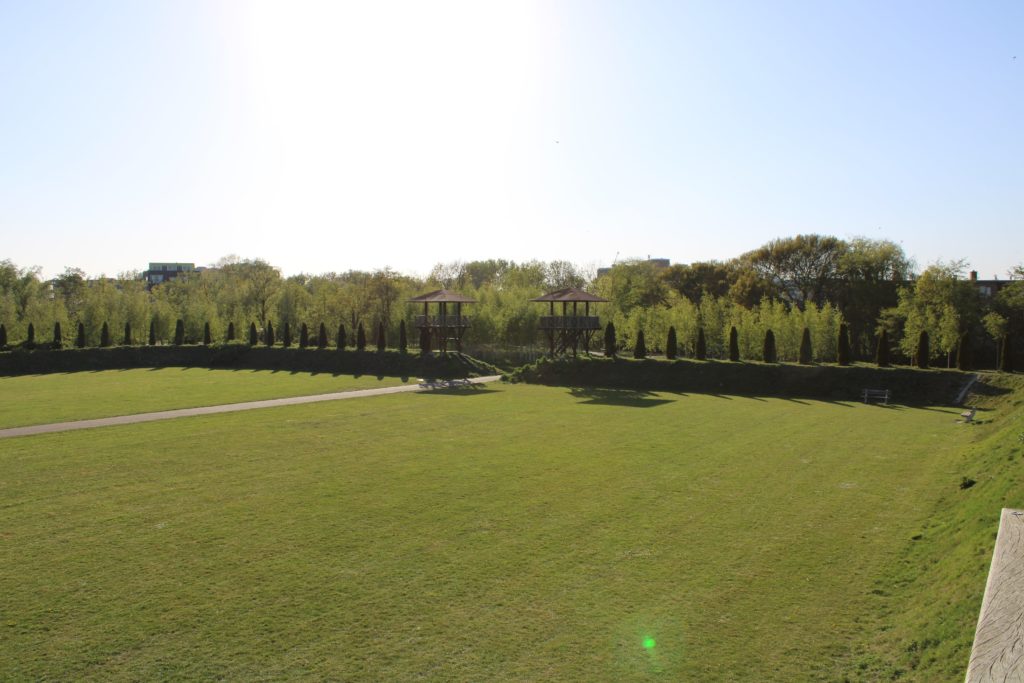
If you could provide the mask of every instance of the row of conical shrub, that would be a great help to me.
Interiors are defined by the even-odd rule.
[[[845,324],[840,324],[837,346],[836,363],[841,366],[848,366],[851,362],[851,349],[848,329]],[[968,334],[963,334],[960,339],[957,355],[957,367],[962,370],[969,370],[973,368],[972,348]],[[890,344],[887,332],[883,330],[878,338],[875,361],[879,367],[888,367],[890,363]],[[913,362],[917,367],[928,368],[930,355],[928,333],[922,330]],[[777,363],[777,353],[774,332],[770,329],[765,332],[761,358],[757,359],[767,363]],[[810,329],[804,327],[799,352],[799,364],[810,365],[813,357]],[[1008,334],[1002,340],[998,369],[1005,372],[1013,372],[1010,338]],[[616,331],[613,323],[608,322],[604,335],[604,354],[610,357],[617,355]],[[665,348],[665,355],[669,360],[678,358],[678,341],[675,327],[669,327]],[[633,357],[639,359],[647,357],[648,353],[643,330],[638,330],[633,350]],[[733,326],[730,331],[729,348],[729,360],[735,362],[740,361],[737,329]],[[706,360],[706,342],[703,328],[698,328],[694,357],[698,360]]]

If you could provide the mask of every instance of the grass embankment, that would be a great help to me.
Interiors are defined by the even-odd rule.
[[[116,680],[181,678],[395,680],[626,680],[781,681],[842,679],[876,631],[879,580],[889,575],[915,533],[933,518],[936,499],[958,493],[964,446],[990,425],[957,426],[953,409],[886,408],[853,403],[585,390],[516,385],[309,405],[0,441],[0,499],[4,508],[0,542],[0,679]],[[972,572],[987,559],[969,549]]]
[[[169,346],[123,346],[102,348],[13,350],[0,353],[0,375],[15,375],[139,368],[188,367],[271,370],[378,376],[438,378],[446,379],[498,374],[492,366],[462,354],[433,354],[403,353],[390,349],[383,352],[309,348],[249,346],[239,341],[224,344]]]
[[[865,388],[891,390],[893,402],[908,405],[949,404],[968,380],[968,374],[956,370],[922,369],[902,367],[879,368],[875,365],[855,364],[850,366],[777,363],[680,360],[671,361],[651,359],[639,360],[620,358],[579,357],[552,360],[546,358],[518,369],[510,375],[511,381],[558,386],[581,386],[755,396],[778,396],[849,400],[859,400]]]
[[[398,377],[340,376],[319,374],[240,370],[214,370],[198,368],[164,368],[148,370],[135,369],[131,370],[48,374],[31,376],[0,377],[0,428],[95,418],[173,409],[401,385],[404,381]]]
[[[966,404],[979,406],[975,424],[958,426],[972,440],[948,466],[948,479],[977,481],[971,487],[945,486],[932,503],[921,526],[905,540],[905,548],[887,576],[880,578],[873,590],[874,638],[857,646],[849,665],[854,680],[960,681],[965,675],[1002,509],[1024,507],[1024,376],[985,374]]]

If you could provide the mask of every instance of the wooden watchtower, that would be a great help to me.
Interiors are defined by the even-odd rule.
[[[539,327],[545,334],[549,343],[550,355],[572,352],[575,356],[580,346],[588,354],[594,333],[601,329],[599,318],[595,315],[591,315],[591,305],[609,301],[577,288],[566,288],[532,299],[530,301],[549,303],[549,315],[541,317]],[[556,304],[561,303],[561,315],[557,315]],[[581,316],[580,303],[584,304]]]
[[[413,326],[422,331],[425,329],[430,336],[431,347],[442,352],[447,351],[449,342],[453,342],[457,351],[462,351],[462,340],[470,323],[470,317],[462,314],[462,305],[475,303],[475,300],[445,289],[441,289],[412,298],[407,302],[424,305],[422,315],[415,315]],[[432,315],[430,309],[431,304],[437,304],[436,313]]]

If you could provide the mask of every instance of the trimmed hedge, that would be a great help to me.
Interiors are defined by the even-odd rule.
[[[124,346],[120,347],[31,351],[22,349],[0,352],[0,375],[13,375],[137,368],[172,367],[195,367],[275,370],[343,374],[441,379],[461,378],[501,373],[491,365],[462,354],[412,355],[395,351],[336,353],[332,350],[270,348],[236,342],[228,344],[165,346]]]
[[[919,370],[905,367],[883,369],[867,365],[850,366],[747,363],[681,360],[671,361],[648,359],[582,358],[545,359],[516,370],[510,376],[511,381],[556,386],[605,388],[638,391],[672,391],[716,394],[797,397],[860,401],[863,388],[889,388],[893,393],[893,402],[900,404],[949,404],[967,379],[963,372],[952,370]]]

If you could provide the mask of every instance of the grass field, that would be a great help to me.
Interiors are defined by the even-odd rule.
[[[397,680],[723,680],[778,681],[865,679],[891,654],[879,642],[879,584],[890,580],[942,496],[958,490],[964,450],[987,429],[957,426],[953,409],[914,409],[827,402],[491,385],[458,392],[388,396],[0,441],[0,679],[141,680],[175,678]]]
[[[215,370],[199,368],[164,368],[149,370],[138,369],[0,377],[0,428],[192,407],[399,385],[404,381],[396,377],[344,376],[317,374],[243,370]]]

